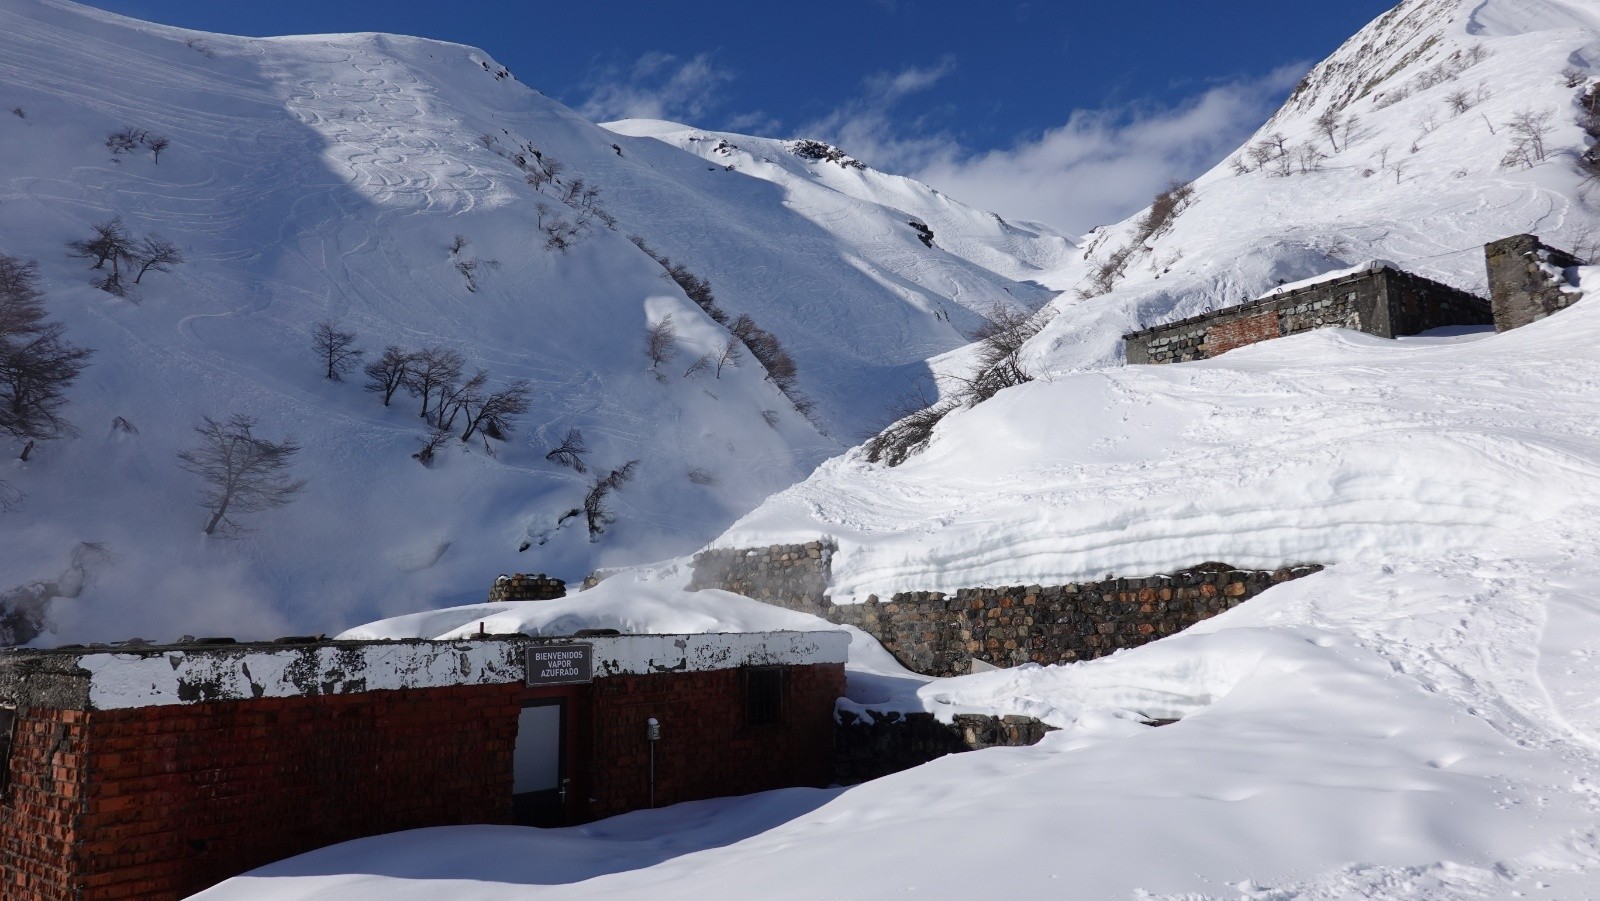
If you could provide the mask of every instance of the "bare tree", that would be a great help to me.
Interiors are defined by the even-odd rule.
[[[343,374],[354,368],[364,351],[352,347],[356,338],[356,333],[341,331],[333,320],[321,320],[315,327],[313,335],[313,345],[325,365],[325,375],[328,380],[343,381]]]
[[[1513,137],[1513,147],[1502,162],[1507,165],[1522,164],[1529,168],[1547,158],[1546,142],[1552,130],[1553,111],[1538,112],[1531,109],[1523,109],[1514,113],[1508,128]]]
[[[220,527],[230,530],[244,531],[232,517],[287,505],[304,488],[306,481],[292,478],[289,468],[300,447],[291,437],[276,443],[256,436],[254,417],[236,413],[224,423],[203,415],[201,425],[195,428],[202,438],[199,447],[178,453],[181,468],[202,478],[204,484],[201,506],[212,513],[203,531],[210,536]]]
[[[1473,104],[1471,94],[1463,88],[1445,95],[1444,102],[1453,115],[1459,115],[1468,111]]]
[[[414,358],[411,354],[394,345],[388,345],[384,349],[380,357],[363,368],[368,380],[364,387],[366,391],[382,395],[384,406],[389,406],[394,394],[404,383]]]
[[[586,494],[583,505],[588,530],[591,542],[597,541],[607,527],[616,522],[616,518],[605,505],[608,495],[617,490],[635,475],[639,460],[633,460],[603,476],[598,476]]]
[[[448,248],[450,255],[454,256],[460,253],[464,248],[470,244],[470,240],[464,235],[460,234],[455,234]]]
[[[486,448],[488,439],[504,440],[514,432],[513,418],[525,414],[530,406],[528,383],[518,380],[501,391],[492,393],[483,398],[476,406],[468,410],[467,428],[461,437],[462,442],[468,441],[475,431],[484,435]]]
[[[441,386],[439,403],[436,412],[435,420],[441,427],[453,429],[457,416],[466,411],[471,418],[469,412],[484,401],[484,390],[488,383],[488,373],[480,368],[472,377],[463,382],[452,381]]]
[[[738,367],[741,361],[742,355],[737,337],[730,337],[720,348],[716,353],[714,359],[715,375],[719,379],[724,367]]]
[[[132,263],[139,265],[133,284],[138,285],[146,272],[153,270],[164,273],[170,272],[172,267],[186,262],[179,248],[171,242],[153,233],[140,241],[132,252]]]
[[[171,145],[169,139],[163,136],[149,136],[145,142],[146,147],[151,151],[154,164],[158,165],[161,153]]]
[[[712,369],[715,354],[709,352],[696,358],[686,369],[683,374],[683,378],[692,378]]]
[[[27,460],[36,441],[53,439],[72,431],[62,412],[67,403],[65,393],[85,367],[92,351],[73,345],[64,338],[65,326],[48,320],[39,289],[36,264],[0,254],[0,431],[25,442],[20,459]]]
[[[678,335],[670,313],[658,321],[648,325],[645,334],[645,339],[647,356],[651,363],[651,371],[660,379],[664,378],[659,371],[659,366],[669,362],[678,355],[675,342]]]
[[[424,348],[413,356],[412,363],[403,378],[402,385],[410,395],[422,398],[422,408],[419,415],[428,418],[431,399],[435,392],[444,392],[459,379],[464,365],[464,360],[458,352],[439,347]]]
[[[557,464],[570,467],[580,474],[588,471],[582,456],[590,451],[581,432],[578,428],[569,428],[559,445],[546,453],[546,459]]]
[[[1317,128],[1327,139],[1333,152],[1337,154],[1340,150],[1337,140],[1343,125],[1343,121],[1339,110],[1333,106],[1321,113],[1315,121]]]
[[[92,225],[93,234],[90,238],[69,242],[67,246],[70,255],[76,258],[93,260],[90,269],[106,271],[106,275],[94,286],[118,296],[126,296],[127,290],[122,279],[122,265],[133,261],[135,250],[134,242],[127,233],[119,216],[110,220]]]

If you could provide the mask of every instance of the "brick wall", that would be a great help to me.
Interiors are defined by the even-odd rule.
[[[593,769],[590,776],[591,816],[602,817],[648,806],[650,744],[646,738],[646,720],[653,716],[662,723],[662,737],[656,744],[656,806],[798,785],[827,786],[834,776],[833,715],[836,700],[844,694],[844,668],[841,663],[785,667],[783,723],[774,726],[746,726],[743,676],[739,669],[697,673],[618,676],[596,681],[589,699],[593,718]]]
[[[28,713],[12,756],[15,789],[7,799],[5,873],[8,886],[22,886],[17,874],[35,867],[34,858],[61,859],[56,836],[72,803],[70,873],[54,863],[41,871],[40,887],[7,891],[6,899],[180,898],[251,868],[340,841],[421,826],[509,822],[511,761],[520,685],[436,688],[82,712]],[[54,787],[44,796],[36,784],[45,759],[53,760]],[[57,751],[63,726],[69,751]]]
[[[1278,313],[1274,310],[1262,314],[1219,324],[1206,331],[1201,351],[1206,357],[1215,356],[1235,348],[1279,337],[1282,333]]]
[[[1488,244],[1485,251],[1496,332],[1503,332],[1540,320],[1575,303],[1582,295],[1562,288],[1570,287],[1561,271],[1583,263],[1569,253],[1545,245],[1532,235],[1518,235]]]
[[[72,875],[77,854],[73,844],[85,808],[83,743],[86,715],[83,711],[27,707],[18,709],[9,769],[9,780],[0,817],[0,897],[24,901],[80,898]]]

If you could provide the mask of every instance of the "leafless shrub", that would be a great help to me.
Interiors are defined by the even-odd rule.
[[[488,150],[492,150],[498,142],[498,137],[490,133],[485,132],[478,136],[477,141]]]
[[[475,293],[477,289],[477,282],[476,275],[479,265],[476,260],[458,260],[454,266],[464,279],[469,293]]]
[[[105,145],[108,150],[114,156],[132,152],[138,149],[145,139],[145,132],[131,127],[127,127],[118,131],[110,133],[105,140]]]
[[[692,378],[698,375],[704,374],[712,369],[714,361],[714,353],[708,353],[697,357],[683,373],[683,378]]]
[[[736,337],[730,337],[715,353],[714,359],[715,375],[719,380],[724,367],[737,368],[740,363],[742,356],[740,349],[740,344]]]
[[[635,476],[639,460],[633,460],[603,476],[598,476],[584,497],[583,508],[591,543],[597,541],[607,528],[616,522],[616,518],[607,507],[607,497]]]
[[[26,114],[23,108],[19,106],[11,108],[11,113],[19,119],[26,119]]]
[[[129,420],[121,416],[117,416],[112,420],[111,427],[112,432],[133,436],[137,436],[141,433]]]
[[[587,472],[587,466],[582,457],[590,451],[581,432],[578,428],[570,428],[564,436],[561,443],[546,454],[546,459],[559,465],[570,467],[580,474]]]
[[[1519,166],[1530,168],[1547,158],[1547,140],[1552,130],[1553,111],[1538,112],[1530,109],[1516,111],[1507,126],[1514,141],[1502,160],[1502,166],[1508,168]]]
[[[717,480],[713,473],[702,467],[695,466],[688,469],[686,475],[690,482],[697,485],[706,486],[711,486],[716,484]]]
[[[448,246],[449,253],[452,257],[457,255],[470,244],[470,240],[467,236],[460,234],[455,234]]]
[[[153,162],[158,165],[161,153],[170,146],[170,140],[163,136],[159,136],[147,135],[145,145],[152,153]]]
[[[659,367],[675,358],[678,352],[676,345],[677,332],[672,320],[672,315],[668,314],[658,321],[647,326],[645,333],[645,347],[651,371],[658,379],[664,380],[664,376],[659,372]]]
[[[1444,102],[1453,115],[1459,115],[1468,111],[1473,106],[1473,96],[1467,91],[1463,89],[1451,92],[1444,98]]]
[[[1297,148],[1295,156],[1300,172],[1306,174],[1321,170],[1327,157],[1316,145],[1308,142],[1301,145]]]
[[[412,454],[413,459],[416,459],[426,467],[430,466],[438,449],[444,446],[453,436],[452,430],[441,425],[435,425],[422,439],[421,445],[417,451]]]
[[[909,397],[902,402],[900,418],[863,444],[866,459],[870,462],[897,466],[925,448],[931,440],[936,426],[942,419],[959,406],[958,402],[948,399],[934,403]],[[916,406],[920,400],[923,406]]]

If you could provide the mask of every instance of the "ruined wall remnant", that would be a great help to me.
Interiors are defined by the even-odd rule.
[[[1124,335],[1128,363],[1174,363],[1210,358],[1242,346],[1326,327],[1342,327],[1391,338],[1451,325],[1488,325],[1492,320],[1489,303],[1469,293],[1381,264],[1345,276],[1246,303]]]
[[[1005,667],[1030,662],[1049,664],[1091,659],[1170,635],[1254,597],[1274,585],[1322,570],[1316,565],[1288,567],[1274,571],[1242,570],[1213,562],[1174,573],[1141,578],[1117,578],[1055,586],[1023,586],[963,589],[952,595],[936,592],[901,592],[884,603],[874,596],[860,604],[834,604],[827,595],[834,546],[822,541],[807,544],[707,551],[696,556],[690,589],[719,588],[858,628],[872,635],[910,669],[928,675],[948,676],[971,673],[974,661]]]
[[[831,606],[826,594],[831,576],[831,563],[836,547],[829,542],[814,541],[803,544],[780,545],[750,549],[714,549],[695,554],[689,590],[721,589],[788,608],[821,615]]]
[[[513,601],[530,601],[558,599],[565,596],[566,588],[563,580],[540,574],[516,574],[499,576],[489,591],[488,602]]]
[[[1575,303],[1581,296],[1570,280],[1568,270],[1583,263],[1578,258],[1564,251],[1545,245],[1532,235],[1522,234],[1486,244],[1485,251],[1496,332],[1504,332],[1540,320]]]

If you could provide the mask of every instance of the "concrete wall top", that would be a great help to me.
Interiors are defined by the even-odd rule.
[[[320,642],[303,644],[175,645],[132,648],[23,649],[0,653],[0,702],[72,709],[105,710],[264,698],[350,694],[370,691],[513,683],[524,680],[527,647],[581,643],[593,645],[593,677],[695,672],[763,665],[843,664],[850,639],[844,631],[820,631],[536,638],[517,636],[449,641]]]

